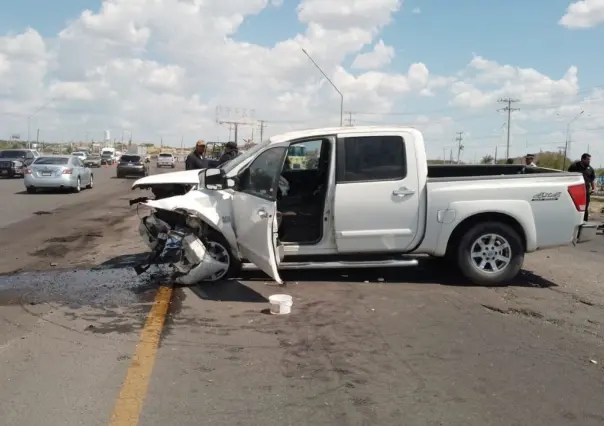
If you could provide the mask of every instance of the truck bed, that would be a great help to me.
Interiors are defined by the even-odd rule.
[[[452,178],[469,178],[467,179],[486,177],[498,177],[502,176],[513,177],[519,177],[519,175],[552,174],[558,174],[565,173],[558,170],[538,167],[528,167],[524,165],[515,164],[493,165],[460,165],[454,164],[450,165],[428,165],[428,178],[431,180],[449,180]]]

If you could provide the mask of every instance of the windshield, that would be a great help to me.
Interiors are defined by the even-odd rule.
[[[39,165],[63,165],[68,164],[68,158],[60,157],[39,157],[39,158],[35,160],[34,164]]]
[[[96,155],[90,155],[92,156],[88,156],[88,159],[92,160],[96,160],[100,159],[100,156]]]
[[[19,158],[26,157],[26,152],[24,151],[0,151],[0,158]]]
[[[172,157],[172,154],[168,154],[163,153],[158,155],[160,156],[158,157]]]
[[[262,149],[268,146],[271,142],[264,142],[266,143],[259,144],[242,153],[236,157],[226,162],[219,166],[219,168],[224,169],[227,174],[239,165]]]

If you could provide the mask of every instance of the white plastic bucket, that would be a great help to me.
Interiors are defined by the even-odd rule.
[[[291,313],[291,308],[293,304],[292,296],[283,294],[277,294],[269,296],[270,310],[271,314],[276,315],[282,315]]]

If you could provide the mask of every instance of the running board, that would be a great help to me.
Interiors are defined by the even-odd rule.
[[[315,269],[343,269],[347,268],[358,269],[366,268],[389,267],[408,267],[417,266],[419,263],[417,259],[410,259],[406,260],[389,260],[367,261],[363,262],[357,261],[320,262],[283,262],[278,265],[278,270],[292,270]],[[258,270],[259,268],[255,265],[251,263],[245,263],[241,266],[243,270]]]

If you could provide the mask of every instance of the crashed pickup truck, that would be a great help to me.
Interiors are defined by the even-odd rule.
[[[586,190],[582,175],[519,165],[428,165],[422,133],[412,127],[370,127],[316,128],[280,135],[243,153],[219,168],[154,175],[137,180],[132,187],[152,189],[156,199],[139,198],[130,202],[151,207],[150,214],[140,220],[140,234],[152,251],[149,259],[139,272],[154,263],[169,263],[174,269],[176,282],[183,284],[220,280],[237,276],[242,268],[259,268],[278,282],[282,282],[279,272],[286,269],[360,268],[416,266],[422,254],[443,258],[448,266],[458,268],[469,281],[481,285],[502,285],[513,279],[521,269],[525,254],[538,250],[577,243],[595,235],[596,224],[582,222],[586,205]],[[306,159],[292,168],[290,159],[301,147]]]

